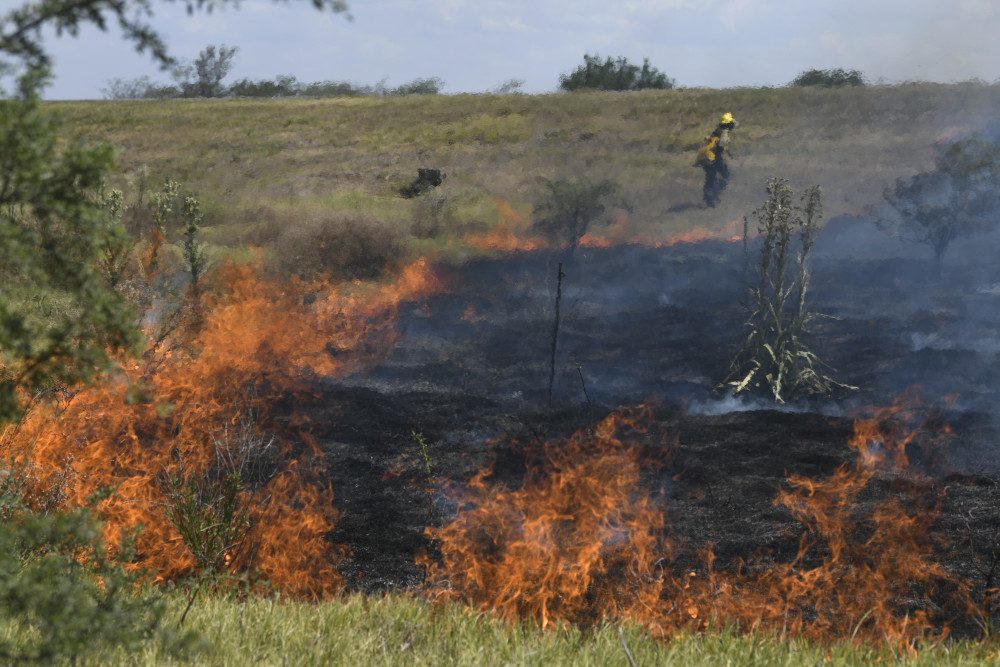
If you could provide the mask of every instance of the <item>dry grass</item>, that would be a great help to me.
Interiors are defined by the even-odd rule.
[[[886,185],[932,165],[934,143],[983,129],[1000,100],[1000,86],[970,83],[856,87],[836,89],[788,88],[587,93],[522,96],[475,95],[324,99],[119,101],[51,103],[67,115],[71,129],[121,145],[122,181],[132,178],[145,166],[154,184],[169,175],[197,193],[206,206],[206,232],[215,243],[237,245],[263,206],[287,220],[303,223],[334,212],[364,214],[415,231],[420,237],[453,236],[497,222],[496,199],[529,214],[544,180],[570,176],[617,180],[630,204],[633,230],[662,237],[695,229],[720,229],[742,218],[759,201],[767,177],[787,177],[793,189],[820,183],[829,219],[879,202]],[[741,123],[734,133],[733,178],[717,209],[699,209],[702,171],[692,166],[695,150],[723,111],[732,112]],[[419,167],[442,168],[448,179],[430,194],[442,200],[429,223],[423,199],[405,200],[397,195],[399,185],[412,181]]]

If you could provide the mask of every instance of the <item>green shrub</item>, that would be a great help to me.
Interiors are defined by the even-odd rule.
[[[322,274],[345,279],[368,279],[378,277],[387,269],[400,263],[408,252],[409,236],[400,226],[367,215],[331,214],[303,223],[297,223],[284,228],[274,242],[275,263],[282,272],[307,278]]]
[[[560,75],[559,85],[562,90],[569,91],[585,89],[620,91],[651,89],[672,89],[676,82],[649,65],[649,58],[645,58],[641,68],[628,62],[623,56],[613,60],[610,56],[602,62],[599,55],[584,54],[584,63],[571,73]]]
[[[826,70],[814,69],[801,72],[789,85],[801,87],[820,86],[828,88],[846,86],[865,86],[865,78],[859,70],[845,70],[840,68]]]
[[[299,94],[301,86],[293,75],[280,75],[271,80],[262,79],[255,81],[244,78],[232,84],[228,90],[228,95],[234,97],[276,98],[283,97],[293,97]]]
[[[140,592],[136,575],[127,572],[122,565],[133,557],[129,540],[113,555],[102,543],[100,524],[88,507],[50,513],[32,509],[23,501],[27,467],[7,462],[0,472],[0,625],[0,658],[7,662],[50,662],[61,659],[75,660],[117,646],[134,651],[153,638],[167,639],[169,635],[160,628],[164,607],[158,594]]]

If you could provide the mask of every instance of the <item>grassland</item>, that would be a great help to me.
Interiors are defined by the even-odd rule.
[[[411,252],[461,251],[461,237],[497,224],[499,200],[529,217],[543,179],[579,176],[616,179],[628,199],[633,232],[666,237],[696,229],[724,232],[762,202],[764,181],[771,176],[787,177],[797,193],[810,184],[822,185],[827,218],[877,205],[887,184],[932,166],[937,143],[989,129],[1000,98],[1000,87],[968,83],[951,85],[921,84],[865,88],[688,90],[525,96],[471,95],[333,99],[124,101],[51,103],[67,120],[67,130],[121,146],[121,172],[110,186],[125,187],[132,201],[170,176],[198,195],[207,214],[205,236],[215,249],[234,249],[331,214],[364,215],[411,235]],[[435,607],[401,595],[378,599],[354,597],[318,604],[213,595],[197,598],[184,624],[203,633],[202,647],[190,657],[196,664],[328,665],[351,664],[587,665],[628,664],[627,646],[636,664],[868,664],[898,660],[911,664],[982,664],[998,662],[996,644],[963,642],[923,648],[909,658],[886,647],[874,649],[721,632],[659,641],[635,629],[611,627],[543,632],[529,626],[510,627],[457,607]],[[734,135],[733,182],[716,209],[700,208],[701,171],[692,166],[696,148],[724,110],[741,121]],[[436,167],[449,174],[443,185],[424,198],[404,199],[397,193],[423,167]],[[170,664],[175,661],[152,642],[141,653],[98,655],[95,664]],[[184,613],[185,597],[171,593],[168,622],[175,625]]]
[[[498,199],[528,217],[543,179],[581,176],[618,181],[629,205],[631,231],[661,237],[696,229],[727,230],[761,202],[766,178],[785,177],[797,193],[810,184],[822,185],[827,218],[877,205],[887,184],[933,166],[935,144],[987,129],[1000,100],[1000,86],[976,83],[914,84],[849,88],[687,89],[622,93],[587,93],[528,96],[475,95],[321,99],[116,101],[51,103],[69,120],[69,129],[122,147],[120,185],[127,183],[134,198],[144,178],[150,188],[169,176],[199,195],[207,209],[208,240],[230,246],[245,243],[260,224],[284,226],[339,211],[368,215],[435,241],[432,246],[496,224]],[[699,208],[702,171],[692,166],[696,148],[725,110],[741,122],[734,135],[731,185],[717,209]],[[406,200],[397,195],[399,187],[413,180],[419,167],[440,168],[449,176],[429,197]]]
[[[513,627],[481,613],[473,613],[455,606],[438,607],[399,594],[380,598],[351,597],[326,603],[280,602],[273,598],[252,598],[241,601],[223,595],[196,599],[180,630],[195,628],[202,634],[187,653],[179,656],[165,651],[160,643],[150,642],[139,652],[110,651],[94,655],[92,664],[147,665],[200,664],[226,666],[259,665],[377,665],[381,667],[421,665],[499,666],[504,665],[584,666],[629,665],[630,656],[636,665],[736,665],[785,666],[901,664],[910,665],[977,665],[1000,664],[995,644],[972,642],[920,646],[914,651],[889,647],[867,648],[847,643],[828,645],[791,637],[781,641],[758,634],[743,635],[728,629],[702,634],[683,633],[663,641],[634,628],[606,625],[586,630],[572,628],[544,631],[525,623]],[[182,595],[176,594],[169,597],[169,623],[176,625],[188,604]]]

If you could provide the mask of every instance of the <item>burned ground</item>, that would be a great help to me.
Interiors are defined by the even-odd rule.
[[[330,539],[352,549],[341,568],[353,588],[369,591],[411,587],[423,580],[416,554],[433,547],[423,529],[447,520],[455,508],[447,491],[492,463],[494,480],[517,487],[541,443],[566,437],[616,409],[651,400],[653,417],[636,443],[651,462],[642,479],[664,509],[671,538],[679,545],[678,563],[695,566],[699,549],[713,544],[718,570],[734,569],[743,560],[791,562],[805,528],[773,500],[792,474],[822,479],[858,457],[848,445],[855,419],[906,394],[918,394],[925,420],[907,447],[910,469],[879,471],[856,501],[860,541],[867,516],[883,499],[902,498],[912,506],[941,514],[932,525],[934,548],[946,567],[982,593],[998,542],[1000,459],[996,419],[1000,390],[995,371],[1000,342],[1000,269],[990,251],[997,239],[981,238],[951,248],[941,282],[932,281],[930,250],[886,240],[861,219],[832,220],[816,248],[810,304],[819,317],[811,323],[809,344],[846,386],[834,396],[788,405],[729,396],[718,387],[741,340],[748,250],[741,242],[712,241],[655,248],[634,245],[577,249],[571,253],[536,252],[472,261],[446,270],[448,291],[402,309],[396,325],[399,338],[385,357],[364,373],[323,383],[320,399],[307,407],[313,433],[324,450],[341,519]],[[549,396],[557,265],[564,268],[554,382]]]

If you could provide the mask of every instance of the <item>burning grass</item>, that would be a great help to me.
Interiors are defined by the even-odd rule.
[[[219,275],[222,288],[200,308],[200,322],[162,337],[150,332],[150,344],[142,358],[124,361],[119,373],[102,383],[65,394],[60,400],[39,405],[16,427],[5,433],[4,444],[7,455],[30,459],[38,471],[36,494],[59,488],[68,506],[83,505],[104,488],[112,492],[97,506],[106,523],[107,539],[115,545],[125,534],[140,528],[136,566],[149,569],[161,580],[170,580],[192,573],[199,564],[191,544],[177,531],[178,496],[191,489],[188,514],[200,514],[206,530],[224,514],[249,526],[245,545],[221,544],[202,558],[236,571],[254,571],[286,593],[307,597],[326,597],[338,591],[343,583],[336,567],[343,548],[330,545],[325,537],[338,520],[332,490],[323,478],[325,461],[309,435],[309,423],[289,423],[274,434],[277,452],[256,429],[267,422],[269,406],[279,398],[307,399],[313,377],[346,373],[378,356],[392,335],[387,325],[400,301],[437,287],[436,278],[424,262],[406,267],[392,283],[368,286],[287,280],[280,283],[265,279],[260,265],[226,266]],[[241,484],[226,487],[230,496],[224,512],[204,496],[205,489],[239,471]],[[230,437],[249,414],[253,418],[243,437]]]
[[[792,474],[773,502],[802,525],[797,554],[790,562],[776,562],[766,554],[746,554],[733,568],[717,569],[710,544],[702,547],[694,564],[681,557],[685,549],[671,533],[670,500],[661,490],[671,478],[662,468],[650,469],[638,443],[651,416],[648,410],[615,414],[564,441],[547,442],[517,489],[492,480],[487,468],[454,495],[459,509],[451,522],[428,530],[441,554],[437,561],[426,560],[430,598],[459,601],[477,610],[494,612],[508,621],[530,619],[545,627],[591,626],[601,622],[638,624],[659,638],[723,627],[831,642],[853,640],[911,650],[920,642],[948,637],[951,622],[975,616],[969,585],[939,562],[935,533],[936,507],[919,472],[907,468],[906,447],[918,436],[900,416],[912,418],[921,411],[903,404],[858,421],[851,444],[860,455],[823,480]],[[863,497],[871,485],[885,482],[889,474],[893,490],[886,501],[872,504]],[[871,455],[874,446],[884,455]]]

